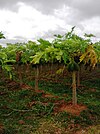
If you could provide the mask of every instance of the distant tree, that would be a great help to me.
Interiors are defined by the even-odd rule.
[[[5,39],[4,35],[1,31],[0,33],[0,39],[4,38]]]

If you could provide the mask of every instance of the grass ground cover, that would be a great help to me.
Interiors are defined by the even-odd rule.
[[[71,105],[72,91],[70,87],[70,86],[60,83],[45,82],[42,80],[39,81],[39,90],[37,91],[34,90],[34,86],[34,82],[32,81],[28,82],[29,86],[33,87],[33,88],[29,89],[24,86],[21,88],[17,82],[12,81],[8,79],[1,79],[0,84],[0,133],[3,134],[83,134],[81,133],[88,134],[99,134],[100,132],[100,100],[99,102],[100,96],[99,98],[100,90],[100,81],[99,77],[100,75],[94,76],[91,80],[88,74],[87,79],[86,79],[82,81],[81,85],[77,90],[78,102],[79,106],[76,106],[76,110],[81,108],[81,106],[85,106],[85,108],[81,110],[83,111],[78,111],[78,115],[74,111],[75,109],[67,107]],[[66,110],[61,110],[61,107],[65,108],[65,106],[67,106]],[[100,73],[99,70],[97,74]]]

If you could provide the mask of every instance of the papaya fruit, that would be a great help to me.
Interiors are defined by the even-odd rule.
[[[71,61],[68,65],[68,68],[67,68],[69,72],[78,71],[79,70],[79,66],[75,61]]]

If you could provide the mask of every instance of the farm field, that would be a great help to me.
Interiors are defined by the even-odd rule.
[[[40,0],[0,0],[0,14],[1,18],[0,23],[0,134],[100,134],[100,6],[100,1],[86,1],[72,0],[74,1],[66,0],[46,0],[48,1]]]
[[[43,67],[45,70],[40,73],[38,90],[35,90],[34,72],[37,71],[33,68],[29,74],[29,71],[25,77],[24,71],[22,71],[22,75],[23,79],[22,85],[19,84],[18,78],[13,80],[8,79],[10,78],[5,77],[7,73],[1,72],[0,73],[0,126],[0,134],[99,134],[100,132],[100,69],[99,67],[91,71],[86,70],[82,70],[81,79],[81,83],[79,87],[77,87],[77,96],[78,100],[77,105],[72,105],[72,95],[71,78],[71,74],[66,72],[62,74],[58,74],[54,75],[53,70],[55,73],[55,68],[57,68],[56,64],[53,68],[51,72],[47,69],[47,71],[46,72],[47,67]],[[16,73],[15,78],[19,75],[17,74]],[[22,70],[24,70],[23,68],[22,66]],[[50,72],[49,74],[47,73]]]
[[[0,14],[1,18],[0,23],[0,134],[100,134],[100,6],[100,1],[86,0],[82,1],[76,0],[53,0],[35,0],[0,0]]]
[[[36,41],[37,42],[29,41],[26,43],[16,43],[14,44],[8,43],[6,47],[0,46],[0,134],[99,134],[100,132],[100,42],[93,43],[91,40],[92,34],[85,34],[83,38],[74,33],[74,27],[72,27],[71,31],[63,35],[56,35],[52,42],[41,38]],[[0,32],[0,39],[5,38],[2,32]]]

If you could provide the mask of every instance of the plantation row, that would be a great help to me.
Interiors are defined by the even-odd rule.
[[[20,43],[12,44],[8,43],[7,46],[8,47],[3,48],[5,47],[0,46],[0,65],[2,70],[7,71],[11,79],[13,77],[14,69],[14,67],[16,67],[19,75],[20,84],[22,84],[21,68],[19,67],[23,64],[27,66],[27,68],[31,65],[36,67],[35,82],[35,88],[37,91],[38,87],[39,67],[41,65],[49,63],[49,65],[51,65],[55,63],[59,64],[62,63],[63,65],[63,67],[57,70],[55,73],[61,73],[66,69],[70,72],[72,73],[72,83],[73,95],[72,99],[73,105],[76,105],[77,103],[76,90],[76,71],[78,74],[78,85],[77,83],[78,87],[80,83],[79,76],[80,69],[83,65],[90,68],[90,70],[94,69],[94,68],[100,61],[100,42],[92,43],[91,38],[94,35],[90,34],[90,35],[85,34],[84,38],[80,37],[74,33],[74,28],[73,26],[72,30],[64,35],[55,35],[54,41],[50,42],[48,40],[40,39],[36,41],[38,42],[29,41],[26,43]],[[1,32],[0,34],[0,38],[5,38],[3,34]]]

